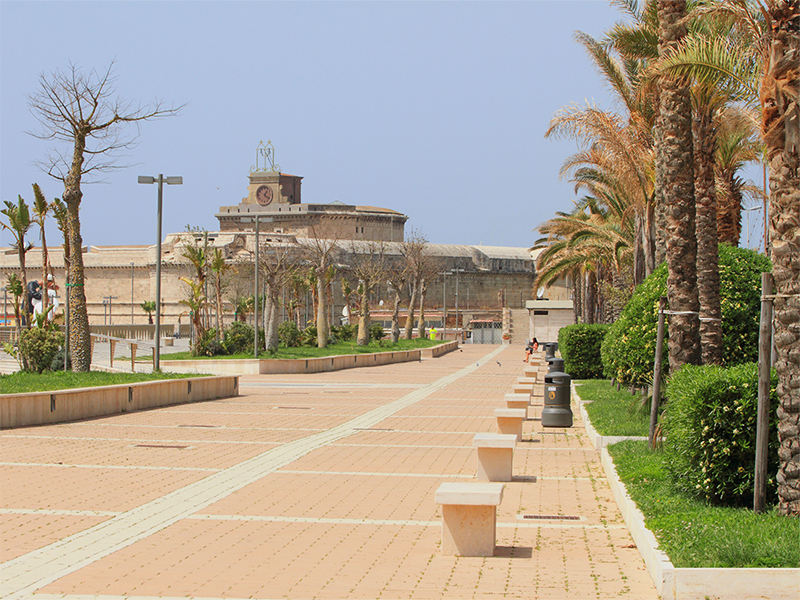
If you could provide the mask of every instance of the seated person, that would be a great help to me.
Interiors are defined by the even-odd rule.
[[[525,355],[524,362],[528,362],[530,355],[538,350],[538,341],[534,336],[531,341],[527,343],[525,351]]]

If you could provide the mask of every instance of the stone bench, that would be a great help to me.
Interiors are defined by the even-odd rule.
[[[506,402],[506,408],[527,409],[530,403],[530,395],[526,393],[507,393],[504,398]]]
[[[538,378],[540,371],[540,366],[530,366],[523,369],[523,376],[526,378],[533,378],[538,380]]]
[[[498,482],[503,481],[507,482],[512,480],[513,460],[513,453],[517,440],[515,435],[504,434],[478,433],[473,437],[473,447],[477,449],[477,480],[481,482]]]
[[[504,483],[448,483],[441,484],[435,493],[435,503],[442,505],[442,555],[475,556],[493,556],[496,542],[496,509],[502,499]]]
[[[517,441],[521,441],[522,437],[522,423],[527,417],[527,410],[523,409],[495,409],[494,414],[497,424],[497,433],[504,434],[511,434],[516,435]]]
[[[519,377],[517,381],[512,387],[514,393],[524,393],[526,392],[530,394],[531,391],[537,382],[536,378],[524,377]]]

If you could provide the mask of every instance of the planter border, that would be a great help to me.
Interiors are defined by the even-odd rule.
[[[458,348],[458,341],[451,341],[429,348],[400,351],[378,352],[366,354],[351,354],[302,359],[215,359],[193,360],[161,360],[161,369],[168,372],[197,373],[224,375],[286,374],[300,374],[328,372],[352,368],[368,367],[407,362],[418,361],[424,358],[437,358]]]
[[[599,436],[591,424],[583,406],[586,401],[580,400],[573,384],[573,392],[580,407],[586,431],[596,448],[601,450],[601,462],[616,502],[627,526],[658,592],[663,600],[702,600],[713,599],[736,600],[752,600],[768,598],[772,600],[796,600],[800,586],[800,568],[676,568],[664,551],[660,549],[653,533],[646,527],[643,515],[629,495],[625,486],[619,478],[606,445],[627,439],[647,440],[643,437]]]
[[[160,380],[84,388],[76,388],[39,392],[0,395],[0,429],[6,429],[81,420],[165,406],[197,402],[238,396],[239,381],[237,376],[222,376]]]

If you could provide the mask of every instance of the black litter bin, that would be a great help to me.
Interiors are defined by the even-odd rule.
[[[564,359],[556,357],[553,357],[547,360],[548,364],[549,364],[548,373],[557,372],[564,372]]]
[[[557,343],[547,342],[545,345],[545,360],[555,357],[555,353],[557,348]]]
[[[544,394],[545,400],[541,415],[541,423],[543,427],[571,427],[573,423],[573,416],[570,405],[571,385],[571,376],[562,372],[554,371],[545,375]]]

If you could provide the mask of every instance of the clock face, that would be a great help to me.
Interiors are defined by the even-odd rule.
[[[265,185],[261,185],[256,192],[256,199],[259,204],[263,206],[270,204],[273,198],[273,191],[269,186]]]

